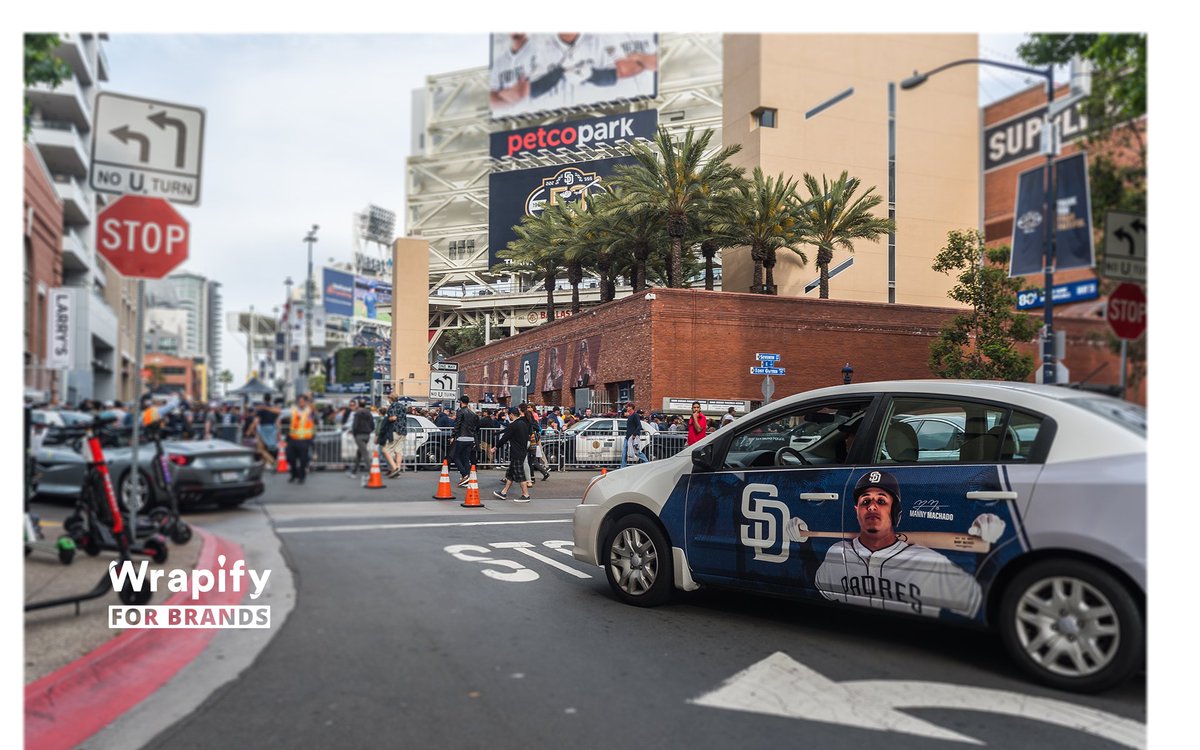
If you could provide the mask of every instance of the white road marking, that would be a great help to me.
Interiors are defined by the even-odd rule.
[[[1103,738],[1133,748],[1146,747],[1146,725],[1110,713],[1062,701],[1008,691],[932,682],[888,680],[834,682],[779,651],[728,679],[721,687],[688,702],[697,705],[765,714],[865,729],[889,731],[979,745],[986,743],[892,709],[901,708],[958,708],[1026,718],[1058,725]]]
[[[497,543],[491,543],[490,546],[497,549],[512,549],[533,558],[538,560],[578,578],[587,579],[592,577],[588,574],[580,571],[543,555],[533,550],[534,545],[527,542],[499,542]]]
[[[514,572],[504,572],[489,568],[482,569],[482,573],[492,579],[507,582],[528,582],[539,579],[539,574],[514,561],[493,559],[494,558],[465,554],[469,552],[490,553],[489,549],[481,546],[468,544],[446,546],[444,550],[457,559],[467,562],[473,562],[486,563],[508,568]]]
[[[573,519],[546,519],[544,520],[486,521],[466,522],[413,523],[403,524],[367,524],[277,527],[277,533],[308,533],[338,531],[363,531],[409,529],[456,527],[468,527],[481,526],[571,523]]]
[[[550,540],[543,542],[543,546],[561,553],[570,558],[574,559],[572,552],[574,544],[572,541],[562,540]]]

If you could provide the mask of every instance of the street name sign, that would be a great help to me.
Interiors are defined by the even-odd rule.
[[[772,367],[750,367],[750,374],[757,375],[786,375],[786,368]]]
[[[771,362],[780,361],[781,357],[779,354],[771,353],[756,353],[755,359],[761,362]]]
[[[1145,283],[1147,279],[1147,229],[1144,215],[1125,212],[1111,211],[1105,215],[1105,257],[1102,271],[1105,278]]]
[[[181,204],[198,205],[200,198],[202,153],[205,113],[201,108],[163,102],[109,92],[101,92],[97,95],[92,146],[90,185],[95,190],[106,193],[139,195],[163,198]]]
[[[188,223],[169,202],[161,198],[124,195],[101,211],[97,224],[97,246],[103,257],[124,277],[161,279],[188,259],[189,237]]]

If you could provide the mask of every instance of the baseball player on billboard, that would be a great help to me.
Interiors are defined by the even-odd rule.
[[[880,609],[909,612],[934,617],[945,611],[972,618],[977,614],[982,602],[981,588],[976,578],[939,553],[925,546],[911,543],[897,530],[903,514],[899,484],[894,476],[886,471],[870,470],[856,482],[852,495],[859,528],[857,537],[832,544],[815,574],[815,585],[827,599]],[[975,519],[968,533],[989,543],[995,542],[1003,533],[1006,523],[995,514],[985,513]],[[805,545],[809,544],[808,527],[802,518],[793,517],[788,523],[787,538]]]
[[[537,64],[536,47],[527,33],[511,33],[507,35],[493,35],[493,56],[490,74],[490,102],[492,110],[498,114],[516,114],[524,111],[530,97],[530,82]]]
[[[611,89],[618,81],[636,76],[647,69],[647,63],[657,67],[656,51],[651,54],[625,54],[619,45],[612,43],[612,35],[570,32],[547,35],[542,38],[537,54],[539,64],[546,66],[534,73],[538,86],[531,86],[531,96],[536,109],[550,109],[580,105],[609,100],[615,96]]]

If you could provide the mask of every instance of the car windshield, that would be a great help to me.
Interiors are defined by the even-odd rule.
[[[1113,398],[1103,397],[1084,397],[1069,399],[1070,403],[1090,411],[1124,427],[1134,433],[1144,437],[1147,432],[1147,414],[1144,408],[1135,404]]]

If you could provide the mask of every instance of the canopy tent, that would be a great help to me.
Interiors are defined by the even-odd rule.
[[[253,377],[245,384],[239,388],[228,392],[227,395],[232,396],[254,396],[277,393],[276,389],[263,383],[258,377]]]

